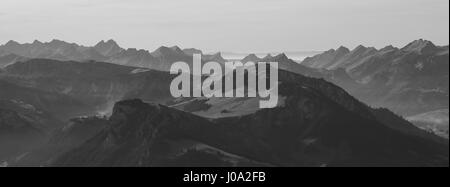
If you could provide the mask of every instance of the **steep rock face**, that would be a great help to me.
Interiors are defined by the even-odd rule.
[[[149,105],[137,100],[126,101],[117,103],[112,116],[109,120],[109,127],[79,147],[65,154],[55,161],[53,165],[112,166],[159,166],[178,162],[174,152],[179,153],[176,142],[183,140],[197,141],[254,163],[266,163],[270,165],[287,166],[336,166],[340,165],[353,166],[378,166],[385,165],[390,166],[413,165],[422,166],[443,165],[448,164],[448,145],[441,144],[414,136],[404,134],[386,127],[378,122],[359,117],[313,91],[299,87],[288,86],[283,92],[294,92],[296,96],[287,98],[286,106],[273,109],[263,110],[254,114],[240,117],[219,119],[212,122],[196,116],[159,105]],[[198,157],[189,157],[195,159],[187,161],[192,163],[199,162]],[[215,159],[207,157],[214,164],[218,159],[216,154]],[[190,152],[185,149],[182,153]]]

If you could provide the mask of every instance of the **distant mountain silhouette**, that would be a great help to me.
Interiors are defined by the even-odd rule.
[[[212,54],[211,55],[205,54],[202,55],[202,61],[207,62],[214,62],[223,63],[227,62],[227,60],[223,58],[221,53],[219,51],[218,53]]]
[[[13,54],[21,56],[28,58],[45,58],[59,60],[74,60],[78,61],[93,60],[104,60],[107,58],[95,50],[92,50],[88,47],[81,46],[77,44],[64,42],[59,40],[52,40],[51,42],[43,43],[37,40],[32,43],[20,44],[14,41],[10,41],[6,44],[0,47],[0,51],[3,51],[4,55]]]
[[[94,46],[94,49],[104,56],[106,57],[110,57],[115,55],[123,51],[125,49],[123,49],[113,40],[109,40],[106,42],[104,42],[103,40]]]
[[[245,63],[248,62],[256,62],[254,63],[258,62],[261,62],[262,59],[258,57],[254,54],[251,54],[247,56],[243,59],[241,61]]]
[[[390,46],[378,50],[374,48],[359,46],[351,51],[344,47],[340,47],[336,50],[330,50],[324,53],[304,60],[300,65],[283,54],[278,55],[274,57],[270,54],[261,59],[254,55],[250,55],[241,61],[278,61],[281,69],[308,76],[327,79],[343,87],[358,98],[371,105],[389,108],[400,114],[408,116],[444,108],[448,108],[448,70],[448,47],[439,47],[426,40],[417,40],[400,49]],[[102,41],[93,47],[86,47],[57,40],[44,43],[36,41],[30,44],[20,44],[14,41],[10,41],[6,44],[0,47],[0,67],[4,67],[18,61],[22,61],[32,58],[45,58],[65,61],[69,60],[80,61],[102,61],[127,66],[147,68],[164,71],[168,71],[172,63],[179,61],[192,62],[192,54],[197,53],[203,54],[203,61],[216,61],[222,63],[226,61],[219,53],[211,55],[205,54],[200,50],[194,48],[182,50],[178,47],[161,47],[153,52],[135,49],[122,49],[114,40]],[[345,68],[345,72],[339,70]]]
[[[269,54],[265,57],[261,59],[256,56],[257,55],[251,54],[247,56],[243,59],[240,61],[244,62],[248,62],[251,61],[256,63],[259,62],[277,62],[278,64],[278,68],[284,70],[303,75],[309,76],[311,77],[322,78],[326,77],[326,75],[319,71],[302,65],[287,57],[286,54],[282,53],[276,56],[273,56]]]
[[[203,53],[200,50],[190,49],[181,50],[178,46],[168,47],[163,46],[152,52],[140,49],[140,50],[134,48],[126,49],[121,48],[114,40],[102,41],[98,42],[94,47],[87,47],[72,43],[68,43],[60,40],[52,40],[51,42],[43,43],[39,41],[36,41],[30,44],[23,44],[13,41],[9,41],[7,44],[0,46],[0,67],[3,67],[9,64],[26,59],[38,58],[45,59],[50,59],[64,61],[91,61],[108,62],[121,65],[146,68],[163,71],[169,71],[172,63],[180,61],[192,63],[192,53],[197,52]],[[222,63],[226,61],[221,55],[220,53],[210,55],[206,54],[203,55],[203,61],[214,61]]]
[[[424,40],[417,40],[400,49],[392,46],[388,46],[380,50],[359,46],[353,50],[349,51],[342,47],[338,50],[332,50],[304,60],[301,64],[315,68],[325,69],[331,71],[342,68],[360,85],[347,86],[341,85],[353,95],[371,105],[387,107],[403,115],[407,116],[445,108],[448,108],[448,75],[449,57],[448,46],[442,47],[435,46],[432,42]]]
[[[193,48],[189,48],[187,49],[183,49],[183,51],[186,55],[193,56],[195,54],[203,54],[202,50],[197,49]]]

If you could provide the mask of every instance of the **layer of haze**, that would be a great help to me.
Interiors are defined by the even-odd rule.
[[[362,43],[367,46],[382,47],[389,44],[402,46],[413,40],[421,38],[430,40],[440,45],[449,45],[449,0],[443,0],[0,0],[0,45],[11,39],[20,42],[31,42],[36,39],[43,41],[49,41],[55,38],[85,45],[94,45],[97,41],[113,38],[124,47],[142,48],[152,50],[162,45],[198,48],[211,51],[257,52],[325,50],[343,45],[352,48]]]

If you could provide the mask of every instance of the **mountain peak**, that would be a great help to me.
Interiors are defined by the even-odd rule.
[[[46,44],[49,44],[50,47],[57,48],[64,46],[66,46],[75,47],[79,45],[72,43],[74,44],[70,44],[64,41],[56,39],[54,39],[50,42]]]
[[[175,45],[175,46],[170,47],[170,49],[172,49],[174,51],[178,53],[184,53],[183,50],[179,47]]]
[[[165,46],[162,46],[160,47],[154,51],[152,53],[153,56],[160,56],[168,53],[171,53],[169,52],[173,50]]]
[[[274,57],[270,54],[268,54],[262,59],[272,59]]]
[[[364,49],[364,50],[368,48],[363,45],[358,45],[354,50],[356,51]]]
[[[117,42],[112,39],[110,39],[105,43],[117,45]]]
[[[348,53],[351,51],[349,49],[343,46],[341,46],[335,51],[342,53],[340,52],[344,53]]]
[[[53,44],[51,43],[55,44],[66,43],[64,41],[56,39],[52,39],[54,40],[51,40],[50,44]]]
[[[389,45],[385,47],[380,50],[381,51],[388,51],[392,50],[397,49],[397,48],[391,45]]]
[[[213,60],[214,59],[221,62],[223,61],[227,61],[222,57],[222,53],[220,52],[218,52],[212,55]]]
[[[278,55],[273,58],[280,59],[289,59],[285,53],[282,53]]]
[[[19,43],[13,40],[9,40],[5,45],[6,46],[17,45],[21,45]]]
[[[113,121],[129,121],[129,123],[123,123],[125,124],[118,123],[114,123],[117,125],[113,125],[112,128],[118,131],[125,129],[126,128],[120,128],[126,125],[132,125],[130,124],[137,125],[134,120],[141,118],[141,116],[146,116],[150,114],[155,115],[161,112],[161,106],[156,104],[152,104],[144,103],[142,100],[138,99],[131,99],[133,100],[129,100],[121,101],[115,104],[113,108],[113,112],[111,117],[110,120]],[[126,129],[129,130],[131,129]]]
[[[170,47],[162,46],[158,48],[158,49],[151,53],[154,57],[168,56],[172,56],[174,55],[178,56],[181,55],[185,55],[185,53],[177,46]]]
[[[112,39],[111,39],[106,42],[103,40],[102,40],[95,45],[95,47],[100,46],[104,46],[106,45],[110,47],[113,46],[117,46],[118,48],[118,44]]]
[[[354,55],[359,55],[364,53],[368,51],[368,50],[372,50],[375,48],[369,48],[362,45],[357,46],[353,51],[352,49],[351,53]]]
[[[32,44],[44,44],[38,40],[34,40]]]
[[[203,60],[208,61],[210,61],[222,63],[226,62],[228,60],[226,60],[222,57],[221,52],[216,52],[218,53],[210,54],[203,54],[202,56]]]
[[[203,52],[201,50],[193,48],[186,48],[188,49],[183,49],[183,51],[186,55],[193,56],[193,54],[203,54]]]
[[[274,62],[283,63],[292,61],[287,56],[285,53],[280,53],[282,54],[279,54],[275,56],[273,56],[269,55],[269,56],[264,58],[263,61],[268,62]]]
[[[437,48],[432,42],[427,40],[421,39],[417,40],[416,40],[410,43],[403,48],[402,49],[403,51],[412,52],[417,52],[421,54],[425,54],[434,52]]]
[[[242,62],[253,62],[257,63],[255,62],[260,62],[261,60],[261,58],[260,58],[254,54],[249,54],[249,55],[242,59]]]
[[[113,40],[111,39],[106,42],[103,39],[94,46],[95,50],[96,50],[101,54],[105,56],[111,56],[115,55],[119,53],[124,50]]]
[[[252,53],[253,54],[250,54],[246,57],[251,57],[252,58],[257,57],[256,54]]]

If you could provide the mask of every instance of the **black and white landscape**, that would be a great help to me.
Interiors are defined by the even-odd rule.
[[[304,51],[273,49],[270,54],[264,55],[259,51],[227,52],[228,56],[242,56],[242,59],[229,59],[219,51],[197,49],[193,46],[162,46],[155,49],[145,49],[124,47],[114,40],[103,40],[91,46],[60,39],[45,41],[18,42],[11,38],[0,46],[0,166],[10,167],[21,166],[69,166],[196,167],[329,167],[342,166],[449,167],[449,55],[448,36],[446,41],[431,41],[425,39],[416,38],[396,47],[387,42],[383,47],[364,46],[362,40],[357,47],[339,47],[319,52],[316,47]],[[194,54],[202,54],[202,62],[214,61],[222,64],[228,61],[255,62],[279,62],[279,99],[277,107],[269,109],[259,109],[259,98],[174,98],[169,91],[171,82],[176,76],[169,73],[171,65],[179,61],[192,63]],[[286,2],[280,4],[256,5],[250,15],[258,14],[260,10],[283,11]],[[258,32],[258,41],[253,38],[245,38],[259,45],[266,39],[270,43],[285,43],[289,47],[293,45],[285,38],[263,38]],[[272,27],[287,28],[301,23],[289,23],[284,27],[281,21],[277,24],[263,22],[267,33],[275,32]],[[195,21],[173,25],[160,23],[155,25],[165,28],[194,27]],[[74,23],[78,29],[89,23],[88,19],[85,23]],[[200,21],[203,30],[208,28],[209,22]],[[412,5],[423,5],[421,0],[413,0]],[[135,36],[152,42],[152,37]],[[258,29],[263,23],[251,21]],[[344,42],[337,33],[331,37]],[[315,38],[317,44],[328,39]],[[0,7],[0,22],[5,18]],[[216,40],[203,36],[212,44]],[[74,31],[71,35],[85,36]],[[229,6],[221,3],[213,6]],[[310,57],[299,59],[303,54]],[[123,19],[129,15],[124,12]]]
[[[30,44],[21,44],[11,41],[0,47],[5,59],[1,74],[1,157],[5,164],[21,166],[256,166],[447,166],[448,160],[448,47],[435,46],[430,41],[417,40],[403,48],[389,47],[382,49],[359,47],[351,51],[342,47],[307,59],[300,64],[296,63],[283,54],[261,58],[250,55],[241,61],[275,61],[280,63],[280,99],[278,108],[260,110],[256,98],[196,98],[188,99],[172,98],[168,87],[174,76],[166,72],[172,63],[181,60],[192,61],[192,49],[181,49],[177,47],[160,47],[153,52],[133,49],[122,49],[114,40],[102,41],[92,48],[56,40],[46,43],[36,41]],[[219,54],[205,55],[205,59],[221,62],[225,61]]]

